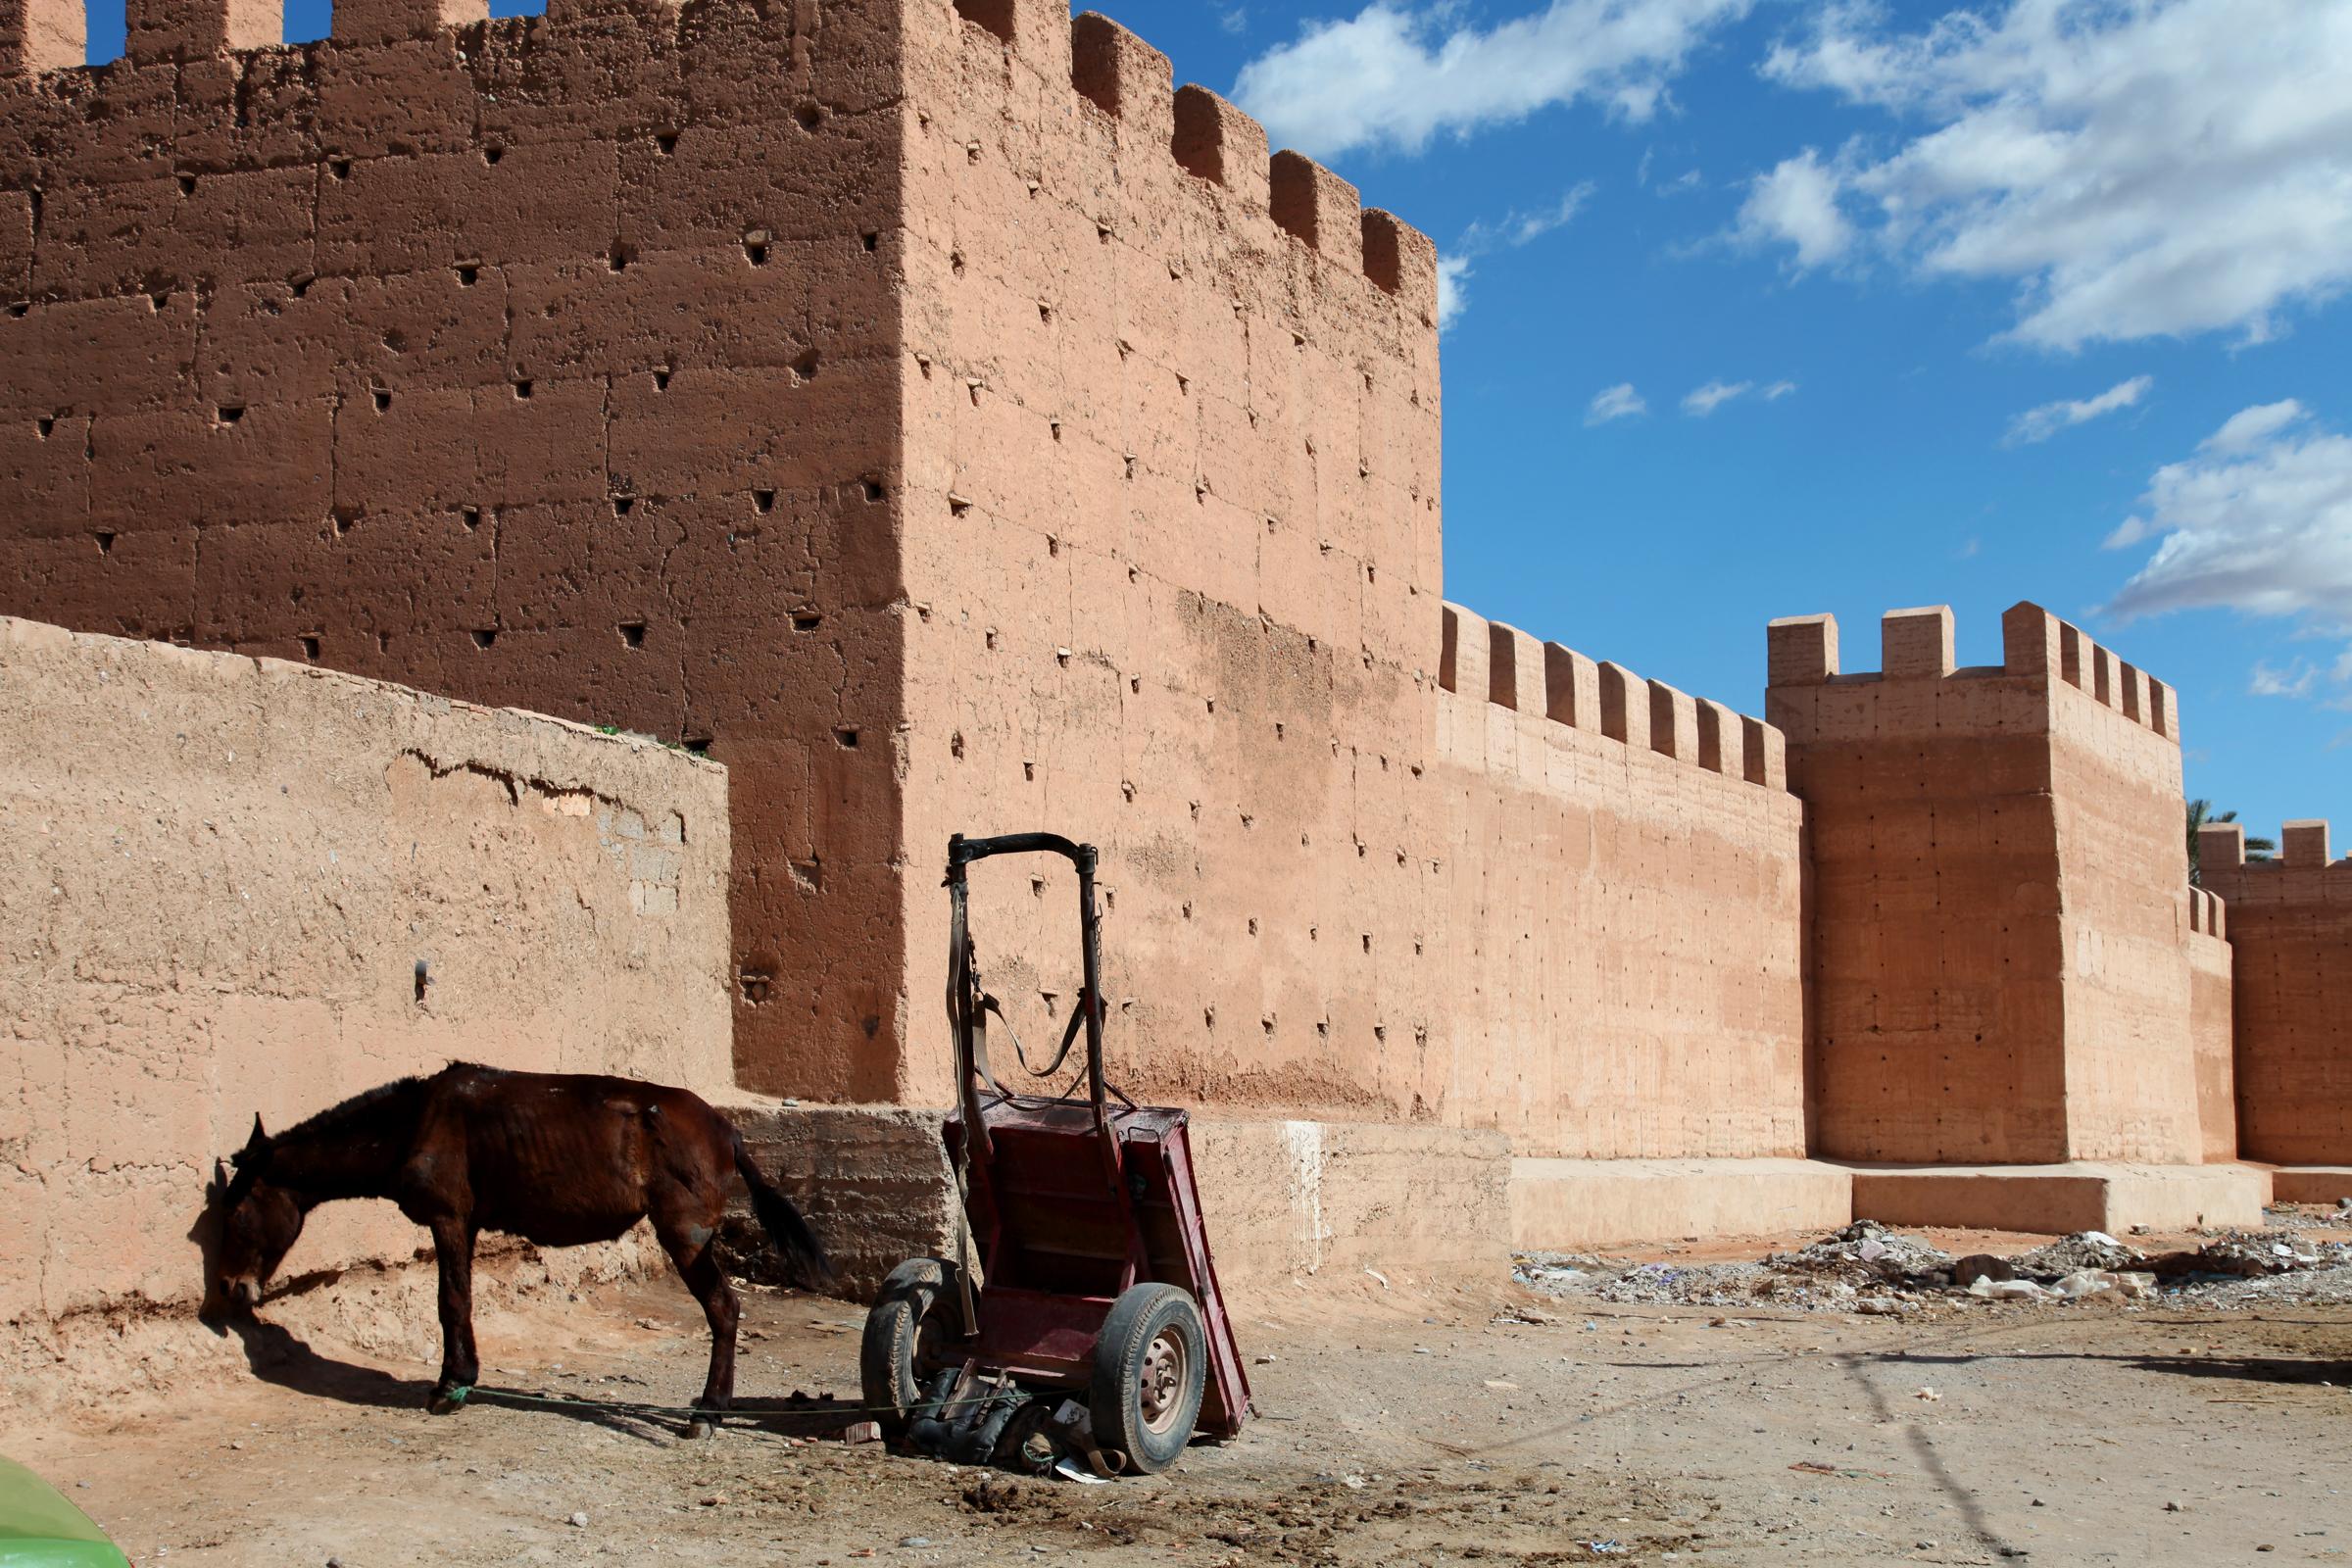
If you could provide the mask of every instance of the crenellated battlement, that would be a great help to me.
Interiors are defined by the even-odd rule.
[[[1954,721],[1989,729],[2047,727],[2051,712],[2031,703],[2004,702],[1996,693],[1954,692],[1950,701],[1922,702],[1908,693],[1914,682],[1939,682],[1958,687],[1989,681],[2053,693],[2064,688],[2179,746],[2177,704],[2172,689],[2039,607],[2022,601],[2002,615],[2003,662],[1996,666],[1961,666],[1956,663],[1953,614],[1948,605],[1889,611],[1883,617],[1881,669],[1846,672],[1840,668],[1838,626],[1834,614],[1777,618],[1768,625],[1769,683],[1778,701],[1835,722],[1862,711],[1850,697],[1828,696],[1809,705],[1801,695],[1805,688],[1887,687],[1897,714],[1926,727],[1947,727]],[[1880,721],[1879,704],[1868,707],[1873,724]]]
[[[1494,706],[1597,735],[1726,777],[1781,792],[1788,788],[1785,739],[1776,727],[1708,700],[1694,698],[1662,682],[1645,680],[1618,663],[1595,661],[1556,643],[1543,642],[1507,624],[1489,621],[1456,605],[1445,604],[1440,687],[1460,697],[1482,696]]]
[[[2220,940],[2227,940],[2227,906],[2220,895],[2208,889],[2193,886],[2188,890],[2189,929],[2193,933]]]
[[[906,19],[875,24],[802,2],[769,19],[749,6],[686,10],[666,0],[551,0],[544,17],[491,20],[483,0],[337,0],[326,40],[283,46],[283,0],[127,0],[125,57],[87,67],[81,0],[0,0],[0,190],[32,191],[80,180],[98,184],[381,156],[646,131],[669,138],[710,118],[770,117],[813,132],[827,118],[884,104],[872,94],[829,92],[823,56],[838,31],[897,32]],[[1205,87],[1175,85],[1167,57],[1115,22],[1093,12],[1072,16],[1055,0],[953,0],[953,15],[999,39],[1008,56],[1164,150],[1174,166],[1258,210],[1326,263],[1360,275],[1436,325],[1435,243],[1392,214],[1362,207],[1354,186],[1297,152],[1270,151],[1262,126]],[[779,54],[790,68],[784,93],[761,93],[751,63]],[[903,0],[873,10],[947,9],[950,0]]]
[[[2241,822],[2204,823],[2199,828],[2199,862],[2202,878],[2231,901],[2292,902],[2352,897],[2352,858],[2331,858],[2329,822],[2326,819],[2302,819],[2283,823],[2276,856],[2249,859],[2245,846],[2245,827]]]

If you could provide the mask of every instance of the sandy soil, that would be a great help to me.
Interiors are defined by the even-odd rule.
[[[384,1363],[262,1328],[247,1336],[253,1378],[63,1427],[0,1423],[0,1446],[61,1484],[144,1565],[688,1562],[709,1564],[899,1562],[1448,1563],[1984,1563],[2027,1556],[2053,1564],[2345,1561],[2352,1547],[2352,1307],[2224,1313],[1972,1305],[1905,1319],[1542,1302],[1498,1285],[1492,1296],[1412,1297],[1358,1279],[1239,1303],[1242,1334],[1262,1416],[1234,1444],[1197,1446],[1171,1475],[1097,1486],[1017,1480],[824,1440],[856,1398],[857,1306],[785,1293],[748,1292],[741,1386],[752,1407],[710,1442],[687,1442],[665,1416],[496,1402],[438,1419],[420,1409],[430,1366]],[[497,1387],[673,1404],[698,1388],[705,1349],[698,1313],[675,1284],[657,1280],[483,1322],[482,1348]]]

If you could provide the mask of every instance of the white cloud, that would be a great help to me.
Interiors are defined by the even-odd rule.
[[[1469,304],[1467,281],[1474,271],[1474,260],[1501,246],[1516,247],[1525,245],[1572,221],[1597,188],[1592,181],[1583,181],[1565,193],[1556,204],[1531,212],[1513,211],[1497,222],[1474,221],[1439,263],[1440,329],[1452,325]]]
[[[2262,445],[2281,430],[2308,417],[2308,412],[2293,398],[2271,404],[2250,407],[2234,416],[2201,445],[2203,450],[2222,453],[2243,452]]]
[[[2298,699],[2308,696],[2320,672],[2319,668],[2298,658],[2284,670],[2275,669],[2264,661],[2257,661],[2250,674],[2249,694],[2261,697],[2281,697]]]
[[[1439,303],[1439,324],[1442,331],[1452,325],[1468,303],[1467,281],[1473,270],[1470,257],[1458,254],[1441,256],[1438,265]]]
[[[1708,416],[1724,404],[1753,394],[1765,401],[1777,401],[1797,391],[1797,384],[1790,380],[1779,380],[1760,387],[1752,381],[1726,382],[1718,379],[1710,381],[1690,391],[1681,401],[1681,409],[1687,415],[1698,417]]]
[[[1376,0],[1350,19],[1306,23],[1296,39],[1263,54],[1243,68],[1231,96],[1264,123],[1274,143],[1328,159],[1363,146],[1418,151],[1439,134],[1514,122],[1544,109],[1588,99],[1630,121],[1646,121],[1659,109],[1668,83],[1714,27],[1746,14],[1754,0],[1551,0],[1537,13],[1481,28],[1451,0]]]
[[[1703,417],[1709,416],[1724,403],[1739,398],[1753,389],[1753,382],[1726,383],[1716,379],[1694,389],[1684,397],[1681,406],[1684,414]]]
[[[1589,406],[1585,420],[1589,427],[1622,418],[1642,415],[1647,412],[1646,402],[1629,381],[1606,388],[1594,395]]]
[[[2043,442],[2062,431],[2122,409],[2136,406],[2153,386],[2153,377],[2143,374],[2116,385],[2089,399],[2052,401],[2021,413],[2012,419],[2004,440],[2005,445],[2034,444]]]
[[[2230,330],[2256,341],[2280,331],[2281,317],[2352,286],[2352,4],[2271,0],[1993,0],[1981,12],[1953,11],[1922,29],[1902,31],[1870,0],[1824,6],[1803,37],[1775,46],[1763,71],[1785,85],[1827,89],[1909,119],[1919,129],[1891,152],[1852,142],[1828,164],[1809,150],[1758,179],[1734,233],[1792,245],[1800,267],[1837,259],[1866,215],[1873,242],[1924,274],[2013,282],[2019,290],[2014,339],[2065,351],[2095,341]]]
[[[2352,439],[2317,427],[2300,404],[2290,401],[2247,409],[2226,423],[2189,458],[2157,469],[2140,501],[2140,512],[2110,536],[2110,545],[2161,537],[2153,556],[2125,585],[2108,608],[2125,617],[2193,608],[2227,608],[2265,616],[2297,617],[2318,635],[2340,635],[2352,622]]]
[[[1219,25],[1225,33],[1237,35],[1246,31],[1249,24],[1246,7],[1237,5],[1221,9],[1218,13]]]
[[[1799,268],[1819,267],[1842,258],[1853,242],[1854,230],[1839,207],[1840,174],[1821,161],[1815,148],[1806,148],[1799,156],[1786,160],[1753,180],[1735,222],[1735,238],[1751,245],[1785,243],[1792,247]]]

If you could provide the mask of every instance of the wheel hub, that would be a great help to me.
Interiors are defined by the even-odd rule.
[[[1141,1412],[1146,1426],[1155,1433],[1166,1431],[1177,1417],[1183,1401],[1189,1369],[1189,1350],[1183,1339],[1172,1331],[1164,1331],[1154,1339],[1147,1351],[1139,1381]]]

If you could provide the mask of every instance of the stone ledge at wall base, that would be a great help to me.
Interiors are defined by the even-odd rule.
[[[1854,1215],[1893,1226],[1935,1226],[2064,1235],[2094,1229],[2121,1236],[2136,1225],[2162,1231],[2203,1227],[2259,1228],[2272,1196],[2271,1172],[2248,1164],[2170,1165],[2071,1162],[2039,1165],[1951,1166],[1851,1165]]]
[[[2276,1203],[2305,1203],[2333,1205],[2352,1198],[2352,1166],[2282,1166],[2271,1171],[2272,1201]]]
[[[1852,1173],[1840,1165],[1799,1158],[1593,1159],[1522,1157],[1511,1160],[1510,1200],[1512,1245],[1519,1250],[1577,1250],[1641,1242],[1757,1235],[1843,1227],[1854,1215]]]
[[[1218,1279],[1239,1311],[1247,1311],[1246,1295],[1299,1281],[1360,1281],[1368,1269],[1400,1288],[1499,1287],[1508,1281],[1509,1143],[1499,1133],[1423,1126],[1195,1116],[1190,1135]],[[939,1141],[944,1112],[883,1105],[804,1106],[735,1102],[721,1107],[742,1132],[754,1157],[802,1206],[831,1251],[847,1299],[867,1300],[890,1269],[906,1256],[943,1255],[954,1248],[953,1178]]]

